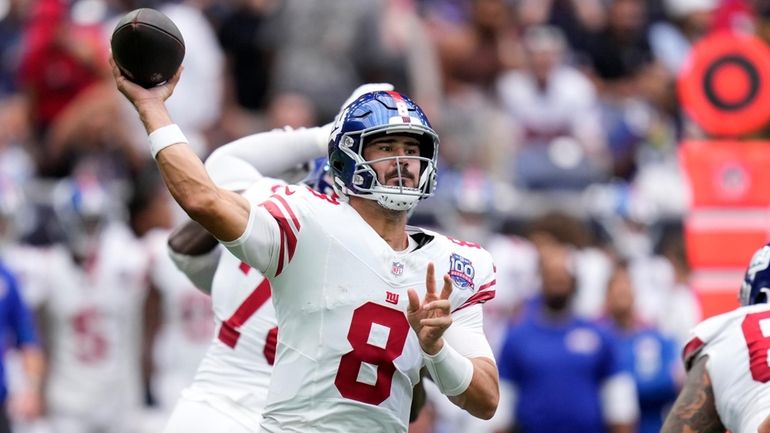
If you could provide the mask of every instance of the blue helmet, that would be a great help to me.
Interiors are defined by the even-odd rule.
[[[754,254],[749,265],[739,292],[739,298],[740,304],[744,306],[768,302],[768,294],[770,291],[770,244],[766,244],[757,251]]]
[[[431,196],[435,190],[438,149],[439,139],[421,108],[409,98],[397,92],[389,91],[375,91],[363,95],[343,109],[335,122],[330,138],[328,153],[330,169],[336,192],[341,196],[357,196],[377,201],[383,207],[393,210],[408,210],[414,207],[417,201]],[[372,161],[366,161],[363,156],[365,144],[374,137],[382,136],[384,134],[405,134],[416,138],[420,144],[420,156],[406,156],[386,158],[398,161],[405,159],[418,160],[420,164],[420,177],[416,188],[383,185],[377,178],[377,174],[371,166]]]
[[[301,183],[302,183],[317,191],[327,195],[331,195],[335,192],[333,188],[332,181],[329,175],[329,165],[327,157],[319,157],[319,158],[312,160],[307,163],[308,173]]]

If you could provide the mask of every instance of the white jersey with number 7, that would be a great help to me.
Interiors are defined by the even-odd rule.
[[[685,364],[688,369],[699,357],[708,356],[706,367],[712,383],[716,408],[721,421],[728,430],[734,432],[755,432],[770,408],[770,345],[770,305],[758,304],[737,309],[708,319],[702,322],[692,330],[690,339],[684,349]]]
[[[256,431],[260,423],[274,362],[278,328],[271,297],[270,283],[263,275],[231,254],[225,252],[219,256],[211,288],[211,296],[216,326],[214,339],[200,363],[193,382],[182,394],[185,399],[206,403],[250,430]],[[263,179],[263,197],[269,196],[272,187],[284,186],[284,182],[273,179]]]
[[[455,240],[433,232],[409,227],[410,248],[396,252],[346,203],[301,186],[280,186],[268,200],[262,201],[264,186],[257,185],[245,193],[252,203],[248,228],[238,240],[223,243],[240,259],[263,272],[270,280],[279,329],[276,359],[261,428],[267,432],[407,432],[412,389],[419,381],[423,360],[419,343],[406,318],[408,288],[415,288],[421,298],[426,294],[425,275],[428,263],[434,262],[437,277],[449,272],[454,284],[450,299],[453,324],[444,336],[455,347],[452,336],[467,327],[475,339],[483,340],[482,350],[472,353],[462,348],[457,350],[467,357],[492,356],[482,332],[481,303],[494,297],[495,274],[491,256],[477,244]]]

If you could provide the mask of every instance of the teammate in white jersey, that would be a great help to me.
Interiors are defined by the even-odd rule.
[[[145,250],[124,223],[108,219],[109,196],[99,183],[89,177],[72,180],[66,179],[55,189],[57,216],[63,220],[68,234],[73,236],[67,248],[52,248],[46,253],[44,262],[37,262],[36,274],[38,293],[28,292],[29,298],[41,313],[48,366],[45,389],[47,415],[54,433],[130,432],[142,403],[141,380],[141,313],[146,293],[147,261]]]
[[[691,337],[683,352],[685,366],[688,371],[686,382],[663,426],[661,433],[688,432],[706,433],[710,432],[755,433],[762,422],[770,412],[770,366],[769,360],[770,338],[770,308],[768,296],[770,292],[770,244],[766,244],[754,254],[748,267],[739,293],[740,307],[732,311],[712,317],[702,322],[691,331]]]
[[[476,417],[490,418],[496,409],[498,397],[497,368],[482,329],[481,303],[494,297],[494,267],[490,255],[478,245],[450,239],[439,234],[406,226],[407,211],[434,192],[439,140],[421,109],[398,92],[372,92],[360,97],[340,114],[329,141],[329,161],[339,200],[300,186],[279,188],[270,199],[261,203],[215,186],[177,126],[172,124],[164,103],[181,76],[181,70],[165,85],[146,90],[124,78],[117,67],[112,67],[118,88],[134,105],[150,136],[151,146],[169,190],[183,209],[242,260],[269,277],[280,332],[274,369],[261,429],[266,432],[289,431],[406,431],[413,386],[419,381],[419,370],[424,364],[441,391]],[[437,291],[436,268],[443,277],[443,287]]]

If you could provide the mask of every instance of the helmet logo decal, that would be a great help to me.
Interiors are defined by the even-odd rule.
[[[403,123],[411,123],[411,116],[410,118],[408,107],[402,96],[398,92],[390,91],[386,93],[388,93],[393,99],[396,105],[397,111]]]
[[[766,269],[770,266],[770,248],[764,247],[756,253],[751,262],[749,266],[748,273],[751,279],[753,280],[757,272],[762,271]]]

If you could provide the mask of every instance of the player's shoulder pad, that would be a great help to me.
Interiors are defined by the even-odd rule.
[[[689,370],[696,360],[705,353],[708,346],[715,338],[737,320],[741,320],[747,312],[747,308],[737,308],[737,309],[705,319],[694,327],[690,332],[688,340],[682,351],[682,357],[686,370]]]
[[[453,290],[450,299],[452,311],[455,312],[476,304],[481,304],[494,298],[496,286],[496,268],[491,254],[478,243],[461,240],[434,232],[425,229],[425,233],[435,237],[435,241],[442,243],[442,249],[447,251],[447,259],[449,263],[449,274],[453,284]]]

